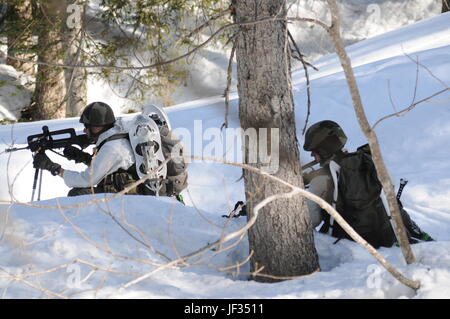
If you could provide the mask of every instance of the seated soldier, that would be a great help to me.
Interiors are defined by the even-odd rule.
[[[332,205],[335,197],[334,192],[335,187],[330,168],[330,162],[332,161],[338,164],[349,154],[343,148],[347,141],[347,137],[341,127],[333,121],[325,120],[312,125],[307,131],[305,135],[305,139],[304,150],[310,151],[316,162],[320,164],[320,168],[309,172],[305,170],[303,177],[305,185],[309,185],[308,191],[320,197]],[[327,232],[332,226],[329,222],[330,219],[327,213],[316,203],[310,200],[306,200],[309,210],[313,228],[317,228],[322,223],[321,232]],[[421,230],[411,219],[408,214],[403,208],[399,200],[400,211],[411,243],[415,243],[419,241],[428,241],[433,240],[429,235]],[[376,241],[378,246],[391,246],[395,240],[395,236],[390,225],[389,217],[386,217],[387,223],[394,240],[388,240],[386,245],[381,241]],[[361,225],[352,225],[352,221],[355,220],[350,217],[346,217],[345,212],[337,210],[346,220],[354,228]],[[338,235],[338,237],[345,238],[350,238],[345,235]],[[386,216],[386,208],[382,213]],[[381,203],[381,199],[377,202]],[[336,236],[335,232],[332,236]]]

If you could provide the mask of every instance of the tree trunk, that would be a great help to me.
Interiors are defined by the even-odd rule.
[[[72,5],[72,9],[68,18],[68,29],[65,40],[67,49],[66,54],[66,64],[71,65],[78,65],[82,64],[83,60],[84,35],[83,32],[84,26],[85,4],[83,4],[83,0],[75,0]],[[67,116],[75,117],[80,115],[87,103],[87,70],[84,68],[67,68],[65,71],[65,75],[67,95],[67,101],[66,108]]]
[[[449,0],[442,0],[442,13],[444,13],[450,11],[450,4]]]
[[[31,76],[35,76],[35,64],[32,62],[26,62],[22,60],[34,61],[34,57],[33,53],[29,53],[33,44],[33,6],[30,0],[25,0],[20,2],[8,9],[9,13],[6,20],[8,24],[13,24],[14,34],[8,33],[7,40],[8,45],[7,50],[8,57],[6,60],[6,64],[13,66],[16,70]]]
[[[64,72],[63,68],[50,65],[39,64],[36,79],[36,84],[31,105],[26,109],[22,111],[22,118],[33,121],[49,119],[64,118],[66,114],[66,92]],[[41,20],[43,23],[39,26],[38,43],[38,61],[53,64],[64,64],[64,45],[63,33],[65,12],[66,8],[65,1],[57,0],[40,1],[39,9],[42,16]]]
[[[240,122],[243,129],[255,128],[259,133],[259,128],[272,128],[279,129],[279,154],[271,154],[272,161],[279,155],[279,168],[273,175],[303,188],[302,173],[300,164],[291,86],[290,62],[287,47],[287,30],[283,21],[268,21],[261,23],[241,26],[236,48]],[[259,281],[277,281],[272,276],[282,277],[306,275],[318,270],[319,266],[308,210],[303,198],[298,196],[294,198],[280,198],[268,204],[260,211],[256,222],[249,231],[250,250],[254,252],[251,264],[252,271],[257,271],[264,267],[260,274],[264,275],[255,279]],[[236,22],[243,23],[269,17],[286,17],[285,1],[281,0],[238,0],[236,4]],[[267,179],[262,175],[245,170],[244,178],[248,215],[252,216],[255,205],[271,195],[287,193],[290,189]],[[249,157],[250,146],[244,141],[244,160]],[[260,168],[263,164],[259,161],[255,166]],[[258,140],[265,137],[258,133]]]

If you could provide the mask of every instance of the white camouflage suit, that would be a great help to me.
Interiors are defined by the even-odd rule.
[[[332,196],[334,187],[328,163],[318,169],[312,170],[308,170],[305,172],[303,172],[303,177],[304,183],[307,188],[309,192],[323,199],[330,204],[332,203]],[[312,225],[315,229],[322,221],[324,217],[323,215],[322,208],[316,203],[310,200],[307,200],[307,204],[309,211]]]
[[[64,172],[63,178],[66,185],[72,188],[86,188],[95,186],[108,175],[117,171],[121,168],[126,170],[132,166],[135,162],[135,157],[129,141],[123,137],[119,139],[111,140],[104,144],[92,159],[91,165],[81,172],[66,170]],[[96,145],[97,148],[106,139],[116,134],[123,133],[123,128],[117,124],[115,126],[99,135]]]

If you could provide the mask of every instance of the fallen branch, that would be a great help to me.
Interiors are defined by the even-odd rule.
[[[363,247],[389,272],[398,280],[410,288],[417,289],[420,287],[420,283],[409,279],[405,277],[386,261],[383,256],[357,233],[353,229],[340,215],[334,208],[321,198],[303,189],[289,183],[249,165],[231,162],[220,159],[192,156],[184,156],[193,160],[211,161],[238,167],[256,172],[266,177],[289,187],[292,191],[282,194],[276,194],[264,199],[254,207],[252,216],[242,228],[229,234],[223,236],[218,240],[199,249],[189,254],[161,265],[156,269],[139,277],[132,281],[122,286],[122,288],[127,288],[150,277],[154,274],[164,269],[175,267],[181,264],[187,264],[188,260],[214,248],[220,247],[226,242],[245,235],[247,231],[255,222],[260,209],[270,202],[280,198],[287,198],[300,195],[315,202],[329,214],[349,235],[353,240]],[[100,247],[85,235],[64,213],[61,209],[69,207],[69,208],[80,207],[103,202],[111,200],[126,193],[130,189],[143,182],[142,179],[132,184],[121,192],[105,198],[92,200],[88,202],[70,206],[43,206],[49,209],[58,209],[65,220],[80,236],[98,248],[120,259],[138,261],[146,264],[150,264],[143,260],[139,260],[126,256],[118,255],[107,249]],[[35,207],[44,207],[37,205],[29,205]],[[14,203],[21,204],[27,205],[26,203]],[[146,176],[144,179],[150,177]]]

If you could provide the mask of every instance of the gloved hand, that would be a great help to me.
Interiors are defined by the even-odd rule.
[[[51,172],[51,174],[55,176],[58,175],[61,169],[61,165],[58,164],[51,161],[48,157],[44,152],[38,152],[34,157],[33,164],[34,168],[47,170]]]
[[[90,165],[92,159],[91,155],[73,146],[67,146],[63,151],[64,156],[70,160],[74,160],[77,163],[85,163],[86,165]]]

